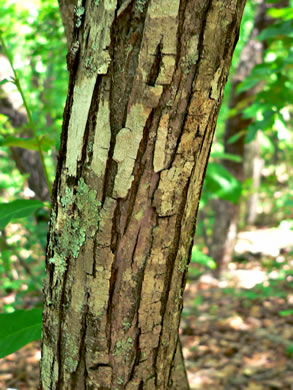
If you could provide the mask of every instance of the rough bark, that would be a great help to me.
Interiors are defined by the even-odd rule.
[[[266,43],[258,40],[257,37],[267,26],[273,22],[272,18],[268,17],[267,12],[268,8],[272,7],[272,4],[267,4],[265,0],[258,0],[258,9],[250,37],[241,54],[239,64],[232,81],[231,96],[229,106],[231,109],[250,105],[253,101],[253,96],[262,89],[263,85],[259,84],[256,86],[241,93],[237,93],[237,87],[244,79],[248,77],[255,65],[262,62]],[[239,205],[225,200],[218,199],[213,201],[212,206],[215,213],[215,218],[211,248],[210,253],[217,264],[217,273],[219,274],[223,266],[228,264],[232,259],[237,233],[237,228],[239,216]],[[253,118],[244,118],[241,111],[226,121],[224,140],[224,149],[225,153],[232,154],[240,157],[242,161],[238,162],[227,160],[222,160],[222,165],[234,176],[241,182],[244,178],[244,173],[245,149],[249,149],[249,145],[245,146],[245,131],[252,122]],[[273,5],[281,8],[285,6],[289,3],[285,0]],[[238,134],[243,134],[234,142],[229,144],[229,139]],[[259,177],[254,179],[256,185]],[[251,173],[254,178],[253,168]]]
[[[58,0],[59,7],[62,20],[64,27],[67,43],[68,48],[70,48],[72,43],[73,34],[74,26],[74,8],[77,4],[77,0]]]
[[[178,336],[178,331],[187,267],[193,242],[196,214],[217,117],[236,41],[245,0],[144,1],[99,1],[78,2],[75,12],[74,40],[67,57],[70,74],[69,91],[64,115],[61,148],[54,193],[54,198],[47,253],[41,372],[41,389],[124,389],[128,390],[177,388],[171,382]]]

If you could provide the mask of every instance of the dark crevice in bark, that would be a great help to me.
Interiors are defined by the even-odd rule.
[[[159,345],[161,345],[161,341],[163,328],[163,323],[166,310],[167,303],[170,291],[173,272],[174,272],[174,263],[179,249],[181,233],[182,224],[182,220],[186,203],[188,190],[190,179],[189,179],[182,192],[181,203],[179,207],[174,229],[175,233],[173,240],[173,246],[170,250],[170,252],[167,258],[166,277],[165,275],[164,289],[162,294],[161,307],[160,313],[162,318],[160,338]],[[154,368],[156,367],[158,355],[158,348],[156,348],[154,352]],[[157,387],[157,377],[155,383]]]
[[[134,260],[137,246],[140,233],[140,227],[139,227],[135,240],[135,242],[133,250],[131,256],[130,262],[131,266],[134,264]]]
[[[118,229],[120,217],[119,203],[118,201],[118,206],[115,208],[113,217],[112,222],[111,241],[110,247],[113,254],[115,254],[117,249],[118,242],[120,238],[120,235]]]
[[[138,333],[136,338],[135,349],[135,355],[134,362],[131,369],[128,379],[125,385],[126,386],[134,377],[135,369],[138,365],[140,361],[140,349],[139,347],[140,343],[139,343],[141,332],[140,328],[138,328]],[[137,323],[136,325],[138,325],[138,320]]]
[[[129,198],[127,210],[127,214],[124,229],[123,234],[125,234],[129,225],[135,204],[136,197],[140,181],[145,171],[145,163],[141,163],[141,160],[139,165],[138,163],[138,168],[134,177],[133,183],[132,184],[131,189],[129,192]]]
[[[87,317],[89,310],[88,302],[89,294],[87,291],[86,296],[86,302],[84,306],[84,310],[82,314],[81,324],[82,324],[80,333],[79,354],[78,365],[75,371],[72,375],[72,385],[75,389],[81,376],[82,377],[84,378],[84,389],[86,389],[87,372],[86,363],[86,342],[85,342],[87,326]],[[80,370],[83,364],[84,371],[81,374]]]
[[[127,13],[123,13],[123,17],[117,17],[117,10],[116,16],[111,28],[111,40],[109,52],[112,58],[110,69],[111,84],[110,85],[110,115],[111,137],[110,146],[106,168],[104,183],[102,205],[107,195],[112,196],[115,177],[117,173],[117,165],[113,160],[114,149],[118,132],[125,127],[128,109],[129,99],[132,89],[138,63],[139,54],[143,36],[143,32],[148,2],[143,11],[139,13],[133,2],[131,10],[129,5]]]
[[[155,84],[159,74],[162,62],[162,51],[163,47],[162,42],[162,38],[160,42],[158,45],[156,50],[154,62],[153,63],[149,74],[147,80],[146,84],[150,86],[155,86]]]
[[[96,364],[90,367],[91,370],[98,370],[98,368],[103,367],[113,367],[109,364],[103,363],[100,363]]]
[[[92,275],[95,280],[96,277],[96,253],[98,246],[96,233],[95,236],[93,240],[93,262]]]
[[[233,38],[233,42],[229,39],[226,40],[225,45],[223,52],[222,58],[226,58],[231,49],[231,45],[233,47],[233,51],[239,39],[240,28],[237,28],[237,30],[235,38]],[[234,32],[235,27],[237,24],[237,19],[235,18],[233,18],[232,22],[226,27],[227,35],[227,36],[234,37],[233,30]]]
[[[63,337],[62,328],[64,317],[64,311],[65,302],[66,298],[70,300],[70,297],[66,296],[66,284],[69,271],[69,267],[67,266],[64,273],[63,280],[62,288],[59,307],[58,314],[59,318],[58,325],[59,329],[58,330],[57,353],[58,369],[58,376],[57,389],[62,388],[63,384],[63,372],[64,374],[63,367],[63,363],[64,361],[63,356],[64,356],[63,352],[62,339]],[[65,261],[67,261],[66,258]]]
[[[179,335],[177,343],[175,356],[173,361],[173,365],[171,369],[171,375],[168,389],[171,390],[190,390],[189,384],[188,381],[187,373],[184,361],[184,357],[182,351],[182,346],[181,341]]]
[[[114,267],[114,263],[113,262],[111,272],[111,276],[109,282],[109,297],[107,309],[107,326],[106,330],[107,334],[107,340],[108,350],[111,351],[112,343],[111,335],[112,333],[112,328],[113,324],[112,321],[112,309],[113,311],[112,302],[113,296],[114,294],[115,286],[117,279],[118,269]]]
[[[181,130],[178,136],[176,146],[173,151],[169,163],[168,168],[171,168],[175,158],[181,139],[185,125],[187,120],[190,103],[192,99],[192,91],[194,83],[198,75],[199,66],[204,48],[203,43],[204,37],[204,33],[206,25],[207,16],[211,6],[212,0],[208,0],[205,8],[203,11],[203,16],[200,17],[203,21],[199,35],[198,44],[198,58],[196,62],[190,69],[189,74],[186,80],[186,84],[185,88],[188,98],[184,112],[184,114],[180,124],[180,128]],[[184,34],[184,22],[182,25],[182,34]],[[182,35],[180,40],[184,40],[184,35]],[[181,51],[182,43],[179,46]],[[187,9],[185,4],[184,11]],[[183,19],[185,14],[182,14]],[[178,88],[180,90],[180,84]],[[181,84],[182,79],[179,83]],[[180,58],[182,55],[180,53]]]
[[[205,145],[205,141],[204,143],[207,133],[208,133],[209,125],[210,127],[209,123],[208,123],[204,131],[200,145],[199,152],[200,155],[202,152],[203,146]],[[211,116],[210,117],[211,119]]]
[[[184,292],[185,286],[187,280],[188,272],[188,267],[190,263],[192,255],[192,251],[196,229],[197,216],[199,205],[199,201],[196,210],[194,219],[191,232],[191,240],[190,245],[188,249],[188,257],[185,269],[183,273],[182,281],[181,286],[182,291]],[[188,189],[189,187],[191,178],[192,178],[194,173],[195,167],[193,167],[188,184]],[[208,162],[205,166],[203,178],[205,177]],[[199,200],[201,197],[201,193],[203,186],[202,184],[200,191]]]
[[[70,77],[69,82],[69,89],[66,101],[63,117],[62,134],[61,132],[60,148],[59,152],[57,165],[56,170],[56,179],[54,182],[52,194],[52,209],[55,209],[54,205],[55,206],[57,198],[58,187],[61,176],[63,164],[66,159],[67,149],[68,127],[71,114],[71,109],[73,105],[73,98],[74,82],[73,77]]]
[[[179,10],[178,17],[179,23],[178,21],[177,38],[177,42],[176,47],[177,45],[176,51],[175,68],[175,72],[177,71],[179,63],[181,62],[182,58],[182,52],[181,54],[182,48],[182,40],[184,28],[185,12],[187,6],[188,0],[180,0]]]
[[[115,177],[117,173],[117,164],[113,160],[114,147],[116,142],[116,135],[125,125],[128,108],[128,102],[133,86],[134,78],[138,64],[138,60],[143,34],[144,25],[146,14],[146,8],[143,13],[138,13],[135,9],[135,3],[131,3],[132,8],[126,13],[123,13],[123,17],[116,17],[111,29],[111,38],[110,51],[112,59],[110,72],[111,76],[110,95],[110,114],[111,136],[110,148],[107,163],[104,184],[103,197],[102,204],[106,196],[112,196]]]
[[[170,366],[170,367],[169,376],[168,374],[168,379],[167,383],[170,384],[171,384],[172,367],[175,363],[175,356],[177,351],[179,339],[179,335],[178,333],[176,344],[177,346],[174,351],[172,357],[171,361],[174,363]],[[171,385],[167,386],[170,387],[170,386]]]
[[[126,231],[131,218],[135,203],[137,193],[142,176],[144,173],[147,162],[143,162],[143,158],[145,154],[147,147],[149,139],[149,135],[154,122],[156,117],[156,125],[159,120],[154,114],[154,110],[152,110],[148,118],[144,127],[142,140],[141,140],[137,154],[135,167],[134,170],[134,178],[129,192],[127,204],[127,215],[123,233],[124,235]]]

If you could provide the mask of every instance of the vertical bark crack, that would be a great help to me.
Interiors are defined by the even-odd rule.
[[[161,40],[157,47],[153,64],[152,65],[150,72],[148,76],[147,82],[146,84],[150,86],[155,86],[155,84],[159,74],[162,62],[162,49],[163,47],[162,42],[162,38]]]

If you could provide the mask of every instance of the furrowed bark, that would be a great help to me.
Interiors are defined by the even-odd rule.
[[[47,253],[41,377],[41,389],[48,389],[169,389],[173,387],[172,377],[186,274],[193,241],[196,214],[217,117],[245,2],[237,0],[144,1],[101,1],[78,3],[75,14],[74,46],[69,56],[70,82],[63,127],[61,149],[54,194],[54,200]]]

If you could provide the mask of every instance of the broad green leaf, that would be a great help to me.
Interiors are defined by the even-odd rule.
[[[13,219],[26,217],[34,213],[38,209],[44,206],[42,202],[38,200],[19,199],[8,203],[0,203],[0,229],[2,229]]]
[[[37,340],[41,338],[42,310],[38,308],[31,310],[19,310],[12,313],[6,313],[0,314],[0,359],[16,351],[25,345],[33,341]]]
[[[1,141],[0,146],[18,147],[21,148],[29,150],[33,150],[38,151],[38,145],[35,139],[36,138],[20,138],[12,136],[9,136],[5,138],[5,139]],[[55,141],[52,140],[48,137],[41,137],[40,140],[42,150],[47,151],[51,148]]]

